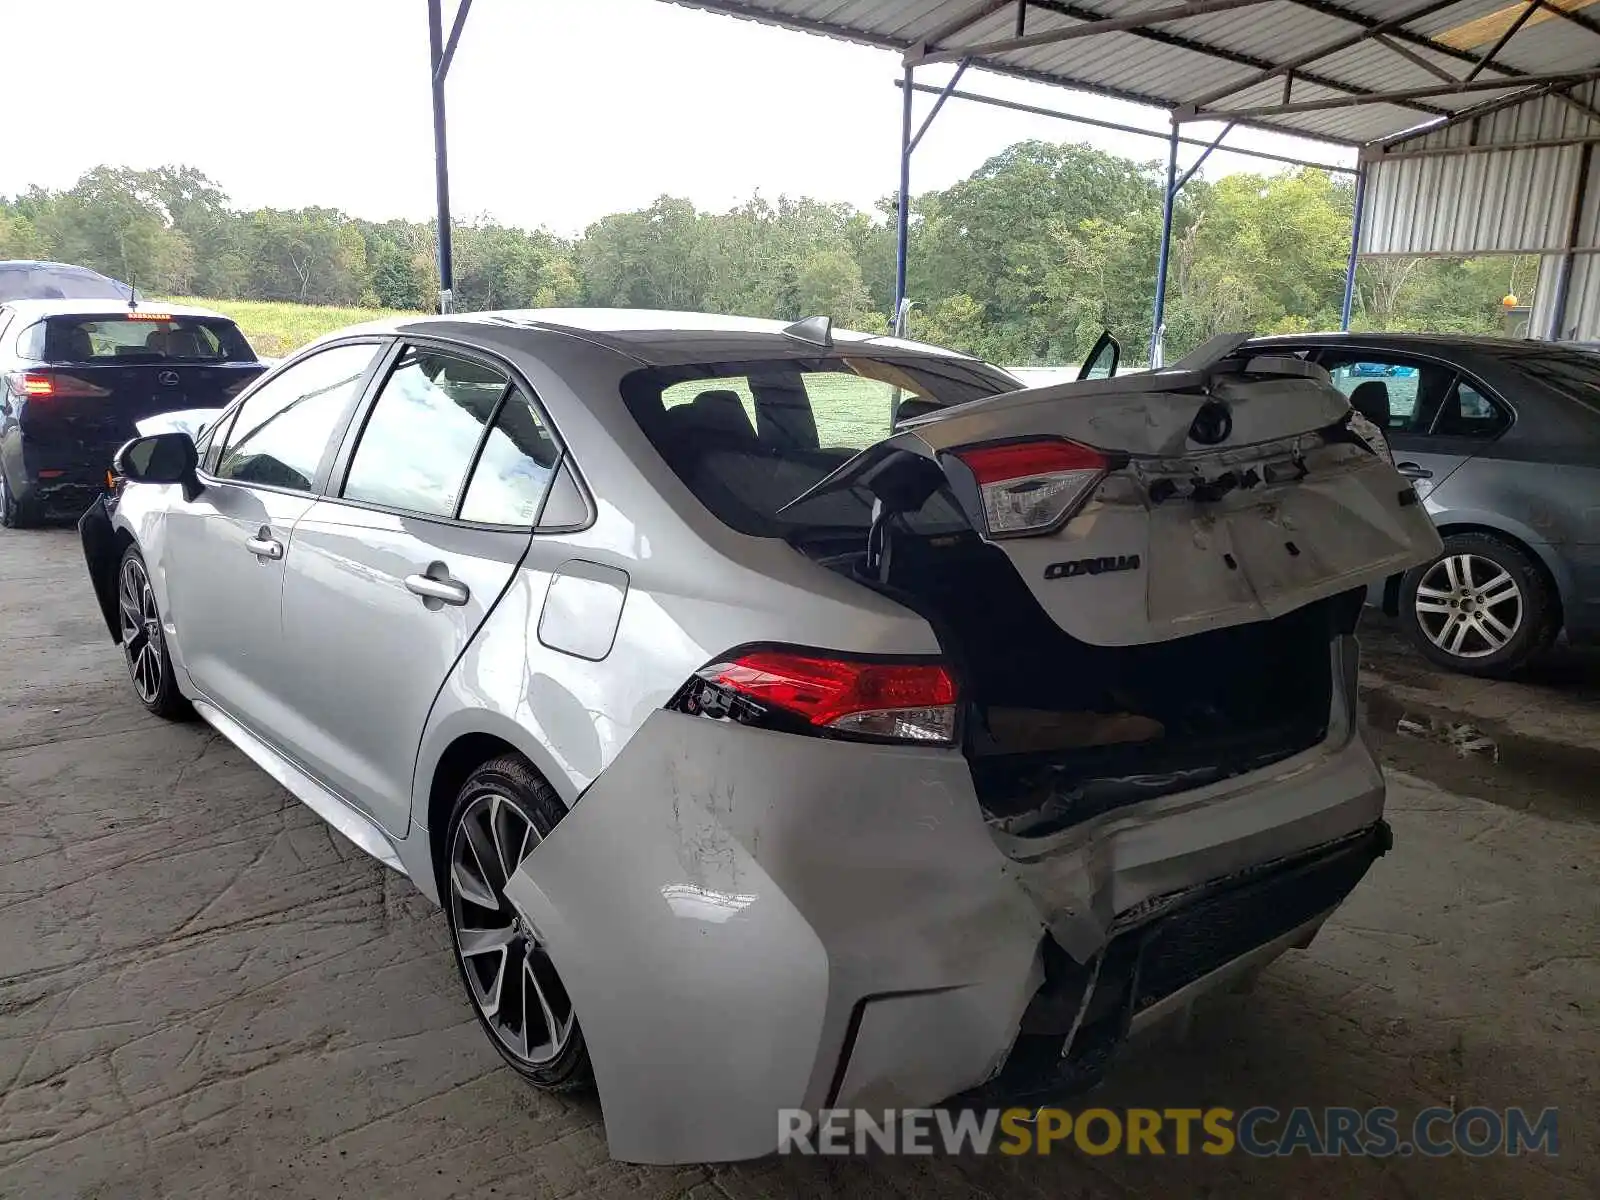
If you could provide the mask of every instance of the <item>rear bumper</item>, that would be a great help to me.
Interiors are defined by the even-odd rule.
[[[1100,1080],[1115,1050],[1126,1038],[1188,1008],[1197,999],[1267,965],[1288,949],[1305,947],[1378,859],[1393,846],[1388,823],[1379,820],[1373,826],[1324,846],[1171,896],[1133,914],[1090,964],[1077,964],[1046,946],[1047,976],[1023,1016],[1020,1033],[1002,1069],[987,1083],[957,1099],[972,1105],[1037,1104],[1073,1094]]]
[[[7,462],[7,475],[16,500],[41,517],[77,517],[93,501],[107,492],[107,475],[112,453],[75,453],[71,457],[50,454],[26,443],[14,461]]]
[[[1127,1032],[1307,934],[1342,900],[1384,845],[1382,777],[1365,746],[1341,719],[1322,745],[1251,775],[1107,814],[1044,844],[1008,845],[985,826],[964,758],[952,751],[819,740],[656,712],[513,878],[509,892],[543,938],[576,1004],[594,1062],[612,1155],[635,1162],[704,1161],[756,1157],[776,1148],[780,1108],[923,1107],[1003,1079],[1008,1087],[1037,1055],[1056,1069],[1087,971],[1103,976],[1071,1048],[1073,1077],[1092,1077]],[[1058,1091],[1069,1081],[1055,1074],[1040,1085]]]

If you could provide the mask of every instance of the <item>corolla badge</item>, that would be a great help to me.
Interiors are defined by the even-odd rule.
[[[162,370],[156,377],[158,383],[166,387],[174,387],[178,385],[180,381],[180,377],[176,371],[168,370]]]
[[[1054,563],[1045,567],[1044,578],[1048,580],[1079,577],[1085,575],[1097,575],[1114,572],[1139,570],[1142,564],[1139,554],[1104,556]]]

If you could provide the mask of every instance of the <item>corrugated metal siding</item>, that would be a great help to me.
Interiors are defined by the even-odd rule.
[[[1550,253],[1564,251],[1569,237],[1582,145],[1531,147],[1527,143],[1581,137],[1600,137],[1600,123],[1553,97],[1545,97],[1463,124],[1395,144],[1398,152],[1458,149],[1470,152],[1380,159],[1368,164],[1367,216],[1362,225],[1362,254],[1467,254],[1497,252]],[[1600,248],[1600,154],[1591,163],[1576,245],[1580,248]],[[1575,96],[1594,107],[1600,83],[1575,91]],[[1469,149],[1484,146],[1506,146],[1496,150]]]
[[[1600,341],[1600,254],[1589,253],[1574,256],[1569,296],[1558,337],[1563,340]],[[1560,279],[1561,259],[1558,255],[1542,259],[1530,317],[1530,334],[1540,338],[1549,337],[1554,316],[1555,298]]]
[[[1536,150],[1512,150],[1378,162],[1368,165],[1368,189],[1360,249],[1363,254],[1466,254],[1496,252],[1550,252],[1565,247],[1581,147]]]

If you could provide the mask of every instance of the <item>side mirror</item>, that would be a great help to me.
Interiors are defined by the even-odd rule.
[[[1111,378],[1115,375],[1120,359],[1120,345],[1108,330],[1102,333],[1079,371],[1078,380]]]
[[[113,467],[117,474],[131,481],[161,484],[182,484],[185,500],[194,500],[202,489],[198,477],[198,456],[194,440],[185,432],[167,432],[133,439],[122,446],[114,456]]]

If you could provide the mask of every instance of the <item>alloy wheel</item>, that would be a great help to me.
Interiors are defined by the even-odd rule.
[[[1521,588],[1514,576],[1493,559],[1469,553],[1456,553],[1441,558],[1426,571],[1416,588],[1415,611],[1419,626],[1428,640],[1445,653],[1462,658],[1482,658],[1502,650],[1514,638],[1524,619],[1524,600]]]
[[[504,893],[507,881],[542,838],[526,812],[510,797],[489,791],[474,798],[462,814],[451,845],[450,886],[454,937],[472,997],[488,1027],[509,1055],[534,1067],[555,1061],[570,1044],[576,1023],[572,1004],[537,933]]]
[[[122,643],[132,682],[141,700],[148,704],[154,703],[160,694],[164,675],[160,621],[153,591],[143,564],[136,557],[129,557],[123,564],[119,584],[119,609]]]

